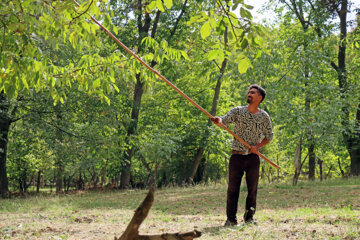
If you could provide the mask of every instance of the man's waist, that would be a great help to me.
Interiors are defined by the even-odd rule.
[[[247,155],[250,153],[247,151],[242,151],[232,150],[232,154],[243,155]]]

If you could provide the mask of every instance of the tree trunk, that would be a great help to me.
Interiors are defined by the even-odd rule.
[[[2,91],[0,94],[0,194],[2,198],[8,198],[10,197],[10,193],[8,187],[7,169],[6,167],[7,155],[7,151],[8,137],[11,121],[11,120],[8,114],[9,108],[9,104],[8,100],[6,96]]]
[[[63,134],[59,127],[54,131],[56,131],[55,136],[56,134],[55,143],[56,158],[55,162],[56,176],[55,183],[56,181],[56,193],[58,193],[62,192],[63,188],[63,151],[61,143],[63,142]],[[60,106],[56,104],[55,108],[56,116],[57,126],[61,126],[61,121],[62,119]]]
[[[309,159],[309,180],[313,181],[314,179],[315,181],[315,173],[316,161],[314,137],[310,127],[309,131],[308,129],[307,132],[308,147]],[[309,123],[311,126],[312,122],[312,121],[309,115],[311,107],[310,104],[311,106],[310,96],[309,98],[308,93],[305,94],[307,94],[305,98],[305,108],[306,116],[309,116]],[[308,81],[308,73],[306,73],[306,82],[305,87],[308,88],[309,86]]]
[[[134,100],[131,113],[131,122],[128,127],[126,140],[125,141],[127,146],[124,152],[124,160],[122,165],[123,167],[121,172],[120,183],[120,188],[123,189],[129,188],[130,184],[131,172],[131,165],[132,157],[134,152],[134,148],[131,143],[132,136],[136,133],[140,110],[142,96],[144,91],[143,88],[145,83],[142,81],[140,73],[136,73],[136,83],[134,93]],[[139,33],[137,44],[139,53],[143,52],[142,51],[141,42],[143,38],[149,36],[150,29],[152,20],[149,13],[145,12],[143,17],[143,4],[141,0],[137,0],[137,25]],[[156,14],[150,35],[153,39],[155,37],[160,16],[161,12],[159,10]],[[149,66],[153,67],[157,64],[154,60]]]
[[[360,174],[360,103],[358,106],[355,123],[355,132],[353,136],[355,136],[351,139],[350,143],[350,147],[349,150],[351,161],[351,166],[350,174],[354,176],[359,176]]]
[[[360,175],[360,132],[359,128],[360,124],[360,103],[357,111],[355,125],[353,129],[350,125],[350,121],[349,104],[345,98],[348,90],[347,76],[346,63],[346,53],[347,31],[347,16],[348,0],[341,0],[341,8],[337,11],[340,21],[340,40],[338,52],[338,65],[332,62],[331,64],[338,74],[338,79],[340,91],[342,98],[345,103],[342,108],[343,116],[342,120],[342,124],[345,129],[343,132],[343,138],[351,159],[350,172],[351,175],[358,176]]]
[[[314,179],[315,181],[315,171],[316,163],[315,148],[314,137],[311,128],[312,121],[310,113],[311,113],[311,103],[310,88],[311,90],[310,81],[309,66],[308,62],[308,58],[306,58],[305,61],[304,71],[305,85],[305,114],[308,118],[309,123],[310,127],[306,132],[308,142],[309,164],[309,180],[313,181]],[[304,40],[303,46],[304,48],[304,53],[306,54],[307,47],[308,45],[307,40]],[[304,24],[303,24],[303,29],[306,34],[308,27],[308,25]]]
[[[131,138],[136,132],[138,123],[138,122],[140,110],[141,100],[144,90],[143,89],[144,84],[141,80],[141,78],[140,74],[136,74],[136,77],[137,81],[135,87],[134,98],[134,102],[131,114],[131,122],[127,132],[126,145],[127,146],[129,146],[125,149],[124,156],[124,160],[123,168],[121,173],[120,188],[123,189],[129,188],[130,181],[131,167],[131,163],[133,152],[133,147],[131,143],[130,144]]]
[[[313,142],[310,142],[310,146],[308,147],[309,155],[309,180],[313,181],[314,179],[315,181],[315,175],[316,161],[315,148],[315,146]]]
[[[41,172],[43,171],[39,170],[38,171],[37,177],[36,188],[36,192],[39,193],[40,189],[40,188],[41,182],[40,184],[41,180]]]
[[[320,173],[320,181],[323,181],[323,161],[322,160],[318,158],[319,167]]]
[[[202,145],[199,148],[195,157],[195,158],[188,180],[189,183],[192,183],[199,166],[200,163],[204,152],[209,134],[208,127],[204,134],[203,138],[201,142]],[[210,112],[211,116],[215,116],[217,111],[217,106],[219,98],[223,76],[225,72],[228,60],[229,59],[225,58],[222,63],[220,70],[220,75],[217,81],[212,104],[212,108]],[[224,43],[226,49],[228,41],[227,34],[228,30],[226,26],[224,33]],[[209,118],[208,125],[209,125],[213,124],[212,123]]]
[[[209,154],[208,153],[208,158],[206,159],[205,159],[203,171],[202,175],[201,182],[206,183],[207,181],[207,175],[206,177],[207,173],[207,167],[209,159]]]
[[[345,177],[345,174],[342,168],[340,160],[340,156],[338,159],[338,163],[339,169],[341,173],[342,177]]]
[[[193,183],[193,181],[199,166],[205,149],[204,146],[201,146],[197,151],[195,158],[195,160],[191,169],[190,176],[189,174],[188,181],[189,183]]]

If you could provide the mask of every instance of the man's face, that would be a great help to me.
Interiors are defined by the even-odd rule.
[[[247,97],[247,103],[251,104],[252,103],[260,103],[260,102],[262,98],[262,96],[258,93],[257,89],[253,88],[252,88],[250,89],[249,89]]]

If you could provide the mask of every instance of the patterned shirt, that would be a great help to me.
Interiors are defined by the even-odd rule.
[[[222,122],[225,126],[227,126],[232,123],[235,123],[234,129],[234,133],[251,146],[253,146],[261,142],[263,137],[270,141],[271,141],[273,137],[272,126],[271,120],[267,112],[260,109],[260,111],[254,114],[250,113],[248,110],[248,106],[239,106],[241,107],[236,107],[229,111],[225,116],[221,116]],[[233,150],[244,152],[248,155],[250,152],[248,148],[238,140],[234,138],[232,145]]]

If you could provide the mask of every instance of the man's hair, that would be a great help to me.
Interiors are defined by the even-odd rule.
[[[266,93],[265,89],[264,89],[258,85],[257,84],[253,84],[249,86],[248,90],[253,89],[253,88],[257,90],[260,95],[262,96],[262,101],[261,99],[260,103],[265,99]]]

